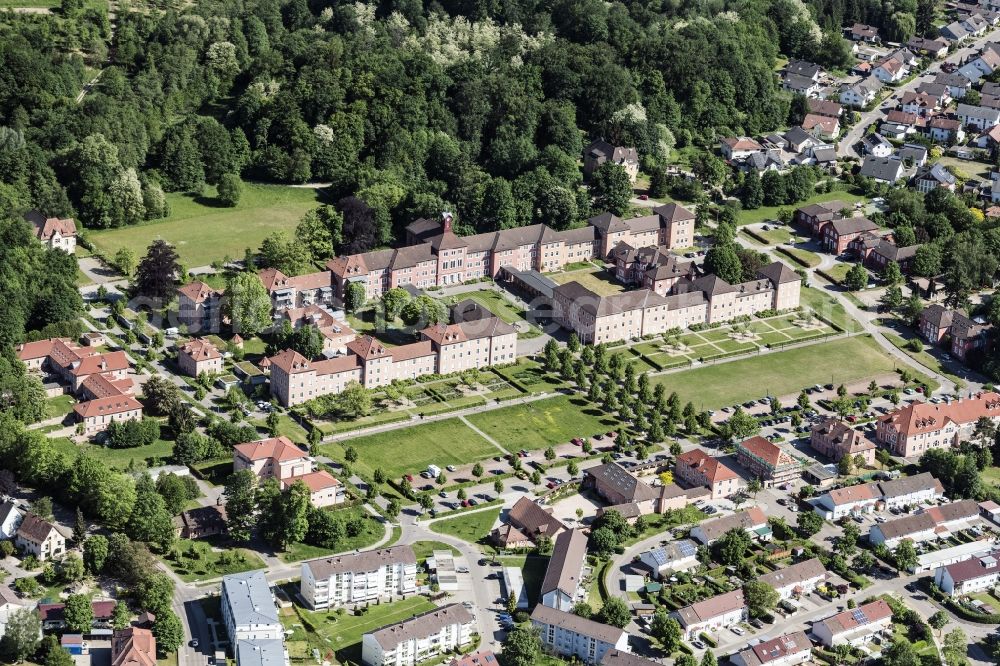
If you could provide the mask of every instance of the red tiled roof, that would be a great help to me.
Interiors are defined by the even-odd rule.
[[[348,349],[364,360],[384,356],[390,353],[384,345],[376,339],[369,335],[365,335],[347,344]]]
[[[318,375],[327,375],[353,371],[361,367],[357,356],[352,354],[338,356],[327,360],[322,360],[315,362],[312,366]]]
[[[390,351],[394,362],[398,363],[416,358],[434,355],[434,353],[431,341],[427,340],[391,348]]]
[[[296,351],[291,349],[287,349],[271,357],[263,359],[261,363],[261,367],[265,367],[264,361],[267,361],[267,366],[273,366],[281,370],[287,374],[291,374],[308,371],[312,369],[308,360]]]
[[[877,484],[870,483],[868,484],[862,484],[829,491],[829,495],[834,506],[868,500],[874,500],[881,497],[881,492],[878,488]]]
[[[82,418],[86,418],[105,415],[119,414],[136,410],[142,411],[142,404],[132,396],[126,395],[94,399],[74,406],[74,411]]]
[[[852,610],[847,610],[821,621],[822,623],[827,625],[833,637],[868,624],[892,617],[892,610],[884,599],[879,599]]]
[[[307,453],[294,444],[291,440],[282,435],[277,437],[239,444],[234,447],[235,451],[251,461],[266,459],[273,459],[279,462],[307,457]]]
[[[1000,418],[1000,394],[993,392],[982,392],[973,397],[956,400],[946,403],[933,404],[924,402],[914,403],[881,417],[878,421],[889,423],[904,437],[926,432],[934,432],[944,427],[950,421],[960,425],[976,422],[980,417]]]
[[[309,290],[332,286],[332,273],[329,271],[321,271],[293,277],[287,278],[287,284],[294,287],[298,290]]]
[[[151,630],[135,627],[130,627],[123,630],[115,630],[112,640],[111,666],[156,666],[156,642]]]
[[[678,466],[685,466],[693,469],[704,475],[711,484],[737,477],[738,475],[716,458],[710,456],[700,449],[696,448],[677,457],[676,462]]]
[[[319,470],[305,474],[286,478],[281,481],[286,487],[291,485],[298,481],[302,481],[312,493],[341,485],[341,483],[328,472],[324,470]]]
[[[215,289],[203,282],[196,280],[177,288],[178,292],[196,303],[201,303],[213,296],[221,295],[223,292]]]
[[[275,290],[288,287],[288,276],[274,268],[267,268],[260,271],[258,275],[265,288],[269,293]]]
[[[127,356],[124,351],[114,351],[109,353],[86,356],[80,359],[78,364],[71,368],[70,372],[75,376],[88,375],[98,373],[111,372],[125,370],[129,368],[129,361]]]
[[[181,347],[180,352],[190,357],[196,362],[204,361],[221,358],[221,354],[217,347],[207,339],[201,338],[197,338],[189,341]]]
[[[775,469],[782,464],[788,464],[795,461],[778,446],[760,436],[756,436],[741,442],[738,446],[739,449],[744,449],[753,456],[762,460]]]
[[[466,341],[468,339],[464,331],[459,325],[453,324],[439,324],[423,329],[422,334],[439,345],[443,345],[452,344]]]

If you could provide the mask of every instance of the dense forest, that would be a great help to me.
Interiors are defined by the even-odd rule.
[[[11,211],[36,206],[53,215],[72,215],[92,229],[125,225],[166,215],[165,191],[197,191],[228,176],[279,183],[331,182],[330,201],[354,195],[371,207],[378,224],[375,243],[390,243],[413,218],[454,209],[465,232],[545,221],[558,227],[573,225],[591,213],[589,199],[580,193],[579,159],[584,142],[599,136],[638,147],[647,169],[663,162],[673,148],[713,145],[719,135],[757,133],[785,125],[790,99],[778,89],[774,69],[780,51],[837,65],[850,53],[838,30],[820,31],[817,11],[796,0],[602,2],[598,0],[418,3],[402,0],[373,4],[304,0],[206,0],[180,10],[121,12],[112,38],[105,15],[66,0],[62,12],[52,17],[7,14],[0,19],[0,161],[0,204]],[[97,85],[76,105],[73,97],[107,55],[110,59]]]

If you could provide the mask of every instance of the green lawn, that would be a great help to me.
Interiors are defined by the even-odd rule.
[[[618,428],[618,422],[592,406],[583,397],[559,396],[527,404],[516,405],[468,416],[468,420],[507,449],[512,451],[521,449],[534,450],[546,448],[551,445],[569,442],[573,437],[581,437]]]
[[[430,529],[434,532],[451,536],[473,543],[477,543],[487,536],[499,517],[501,508],[499,506],[493,509],[464,513],[452,518],[443,519],[430,523]]]
[[[793,209],[811,204],[834,200],[840,200],[846,203],[852,203],[864,200],[863,196],[854,194],[843,190],[818,194],[804,201],[793,205],[783,206],[763,207],[753,210],[741,210],[737,212],[737,224],[742,225],[777,219],[778,209],[783,208]]]
[[[561,379],[545,371],[541,363],[520,357],[514,365],[492,369],[495,373],[506,379],[516,382],[532,393],[550,392],[564,387],[566,383]]]
[[[148,465],[161,464],[168,462],[173,453],[174,441],[158,440],[151,445],[125,449],[113,449],[102,446],[87,443],[77,444],[68,438],[63,437],[51,439],[55,449],[73,458],[78,452],[82,452],[97,460],[102,461],[110,467],[122,469],[127,468],[132,461],[137,463],[144,462]],[[230,472],[233,464],[229,461]]]
[[[215,540],[183,540],[179,539],[163,559],[169,567],[185,581],[189,582],[207,579],[252,570],[265,568],[265,563],[258,555],[246,549],[225,547]]]
[[[257,249],[266,236],[276,231],[292,232],[304,213],[318,206],[317,191],[312,189],[246,183],[240,202],[234,209],[218,206],[214,198],[214,188],[208,187],[201,197],[175,193],[166,195],[172,212],[168,218],[123,228],[87,232],[87,238],[109,258],[120,248],[129,247],[141,258],[150,243],[158,239],[164,239],[175,245],[182,263],[189,267],[205,265],[225,257],[242,258],[246,248]]]
[[[534,555],[508,555],[497,558],[506,566],[512,566],[522,569],[522,576],[529,602],[533,603],[539,598],[541,587],[550,558],[546,556]]]
[[[77,401],[70,395],[65,394],[46,399],[45,404],[45,408],[44,419],[49,419],[64,416],[71,412]]]
[[[784,246],[779,249],[779,254],[784,253],[789,255],[795,259],[801,265],[812,268],[819,265],[822,261],[819,255],[811,251],[794,247]]]
[[[884,337],[894,345],[922,365],[931,370],[947,377],[954,382],[965,382],[961,378],[948,372],[938,359],[927,351],[914,352],[906,347],[907,340],[896,334],[888,332],[883,332]],[[932,382],[932,386],[938,383]]]
[[[844,330],[851,332],[861,331],[861,326],[853,317],[849,316],[844,308],[837,299],[823,290],[811,287],[803,287],[801,291],[801,301],[803,305],[811,309],[825,320],[832,322]]]
[[[419,564],[432,555],[434,550],[445,550],[450,551],[455,557],[461,553],[455,548],[447,544],[438,541],[428,540],[414,542],[411,546]]]
[[[468,299],[478,303],[506,322],[512,324],[524,319],[524,311],[495,290],[485,288],[479,291],[463,293],[446,300],[450,305]]]
[[[284,627],[294,632],[286,639],[290,654],[293,658],[306,656],[311,649],[317,649],[325,657],[328,651],[333,651],[340,663],[361,663],[361,639],[364,634],[387,625],[405,620],[419,614],[433,610],[436,606],[420,595],[393,602],[371,605],[363,615],[355,615],[350,612],[312,612],[299,607],[281,609],[281,619]]]
[[[279,555],[284,562],[293,562],[320,557],[334,553],[346,552],[361,549],[365,549],[378,542],[385,536],[386,530],[385,524],[365,510],[361,505],[346,508],[330,510],[338,521],[343,524],[354,518],[360,518],[362,528],[356,536],[346,536],[338,543],[334,549],[328,549],[297,542],[290,545],[287,551]]]
[[[278,435],[283,435],[295,442],[302,444],[306,443],[308,434],[304,428],[286,414],[279,414]],[[266,420],[253,421],[253,425],[266,429]]]
[[[653,378],[653,383],[663,384],[668,392],[675,391],[680,395],[682,402],[692,401],[697,409],[712,409],[741,402],[767,394],[780,396],[798,392],[801,388],[819,383],[845,383],[893,371],[894,365],[890,357],[868,336],[829,341],[824,343],[761,356],[692,369]]]
[[[839,283],[843,281],[854,264],[838,262],[834,267],[822,271]]]
[[[594,268],[588,270],[557,273],[548,275],[552,280],[560,284],[576,281],[586,288],[601,296],[607,296],[619,293],[624,290],[624,286],[616,281],[612,273],[604,268]]]
[[[355,468],[369,475],[376,468],[382,468],[390,478],[397,478],[407,473],[416,474],[426,469],[429,464],[435,464],[442,468],[449,464],[460,465],[492,457],[500,453],[497,449],[459,420],[454,418],[321,445],[320,450],[336,460],[342,460],[346,446],[354,447],[360,456]]]

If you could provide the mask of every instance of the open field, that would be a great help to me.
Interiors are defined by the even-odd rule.
[[[818,194],[802,202],[785,206],[766,206],[753,210],[741,210],[737,212],[737,225],[743,225],[777,219],[778,209],[785,208],[792,210],[796,208],[811,204],[834,200],[840,200],[850,204],[861,200],[865,197],[843,190]]]
[[[884,332],[884,337],[888,340],[895,346],[922,365],[938,373],[947,377],[954,382],[964,382],[961,378],[949,372],[939,359],[927,351],[914,352],[906,347],[908,340],[894,333]]]
[[[470,422],[509,450],[514,451],[521,449],[536,450],[567,442],[576,437],[581,437],[618,428],[618,422],[592,406],[582,397],[559,396],[527,404],[516,405],[468,416]]]
[[[360,663],[361,651],[361,639],[364,634],[386,625],[395,623],[434,609],[435,605],[421,596],[413,596],[405,600],[371,605],[363,615],[355,615],[350,612],[312,612],[299,607],[281,609],[280,614],[284,627],[293,631],[287,640],[290,655],[295,661],[307,657],[312,649],[320,650],[321,655],[326,655],[327,651],[333,651],[340,663]]]
[[[586,270],[558,273],[548,275],[552,280],[560,284],[576,281],[586,288],[601,296],[613,295],[624,291],[624,286],[616,282],[611,272],[603,268],[595,268]]]
[[[987,163],[973,160],[964,160],[956,157],[944,156],[935,161],[948,169],[949,166],[958,172],[958,177],[963,180],[978,178],[985,180],[989,180],[989,175],[992,165]]]
[[[45,404],[45,409],[44,418],[48,419],[67,415],[72,411],[76,401],[70,394],[64,394],[58,396],[46,399]]]
[[[752,358],[692,369],[653,378],[653,384],[663,384],[668,392],[676,391],[684,402],[691,401],[697,409],[713,409],[746,401],[766,394],[780,396],[798,392],[801,388],[819,383],[845,383],[892,372],[895,366],[892,360],[868,335],[845,339],[840,339]]]
[[[359,459],[353,466],[359,471],[370,474],[377,468],[382,468],[390,478],[398,478],[407,473],[416,474],[426,469],[430,463],[443,467],[450,464],[460,465],[482,460],[498,454],[498,450],[459,420],[454,418],[414,426],[409,428],[380,433],[321,445],[320,450],[336,460],[343,460],[343,453],[348,445],[358,451]]]
[[[501,508],[498,506],[493,509],[464,513],[452,518],[443,519],[430,524],[430,529],[434,532],[451,536],[476,544],[488,534],[499,517]]]
[[[233,259],[242,258],[246,248],[257,249],[265,237],[276,231],[292,232],[304,213],[318,206],[317,191],[312,189],[246,183],[239,205],[232,208],[221,207],[214,198],[214,188],[208,187],[202,196],[173,193],[167,195],[171,213],[169,218],[117,229],[88,231],[85,236],[109,258],[120,248],[129,247],[139,258],[144,255],[149,244],[158,239],[163,239],[175,245],[182,263],[189,267],[205,265],[228,256]]]
[[[168,566],[184,580],[189,582],[258,569],[262,569],[266,566],[262,559],[251,551],[240,548],[226,548],[216,549],[217,540],[186,540],[178,539],[164,559]]]
[[[158,440],[147,446],[123,449],[115,449],[87,443],[81,444],[76,444],[68,438],[52,438],[54,447],[74,459],[78,452],[85,453],[95,459],[103,462],[110,467],[124,469],[128,467],[131,462],[144,462],[148,465],[157,464],[168,462],[173,453],[174,442],[165,440]]]
[[[815,312],[826,320],[831,321],[844,330],[850,332],[860,331],[862,327],[858,322],[848,315],[843,306],[831,295],[820,289],[813,287],[802,287],[801,292],[801,303]]]

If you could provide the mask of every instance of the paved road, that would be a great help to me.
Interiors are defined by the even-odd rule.
[[[895,89],[892,95],[882,102],[873,110],[861,113],[861,118],[844,136],[838,144],[838,154],[843,157],[860,157],[855,147],[864,135],[868,126],[885,117],[886,109],[893,110],[905,93],[915,91],[921,83],[930,81],[940,72],[944,62],[959,64],[966,58],[976,52],[987,42],[1000,39],[1000,30],[995,30],[953,53],[946,59],[932,63],[923,74],[902,85]]]

